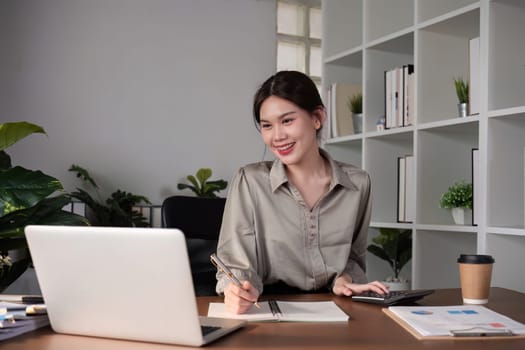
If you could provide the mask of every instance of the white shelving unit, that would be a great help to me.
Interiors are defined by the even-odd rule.
[[[413,233],[413,258],[407,271],[411,276],[413,288],[431,288],[460,287],[456,260],[460,253],[482,253],[494,255],[495,261],[492,284],[525,292],[525,282],[522,257],[525,253],[524,202],[525,160],[525,0],[323,0],[323,82],[325,91],[335,82],[361,84],[363,93],[363,133],[326,140],[324,146],[334,157],[361,167],[370,173],[373,189],[373,208],[370,237],[374,236],[380,227],[409,228]],[[408,63],[414,64],[416,75],[415,102],[416,114],[412,126],[376,132],[376,121],[385,111],[384,71]],[[449,212],[439,208],[439,197],[452,183],[463,179],[470,181],[472,177],[471,154],[473,147],[480,150],[480,213],[477,226],[455,226]],[[468,77],[469,65],[468,41],[480,36],[481,111],[479,115],[457,118],[457,100],[453,84],[453,77]],[[415,157],[415,188],[416,218],[414,223],[397,223],[397,158],[409,154]],[[388,271],[385,263],[372,256],[369,260],[369,279],[382,279]]]

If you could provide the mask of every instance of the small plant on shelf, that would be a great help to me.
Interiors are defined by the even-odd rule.
[[[440,208],[448,209],[457,208],[463,208],[472,209],[473,205],[473,188],[472,184],[464,181],[460,181],[462,182],[457,182],[450,186],[446,192],[441,195],[439,206],[440,204]]]
[[[463,103],[468,103],[469,101],[469,86],[468,82],[459,77],[460,78],[454,78],[454,84],[456,92],[457,97],[460,104]]]
[[[348,98],[347,105],[351,112],[355,114],[361,114],[362,112],[362,94],[363,93],[359,92],[355,94],[354,94]]]

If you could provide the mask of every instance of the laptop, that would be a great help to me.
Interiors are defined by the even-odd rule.
[[[202,346],[241,327],[246,323],[236,320],[199,317],[184,234],[179,229],[56,226],[26,226],[25,233],[53,331],[60,333],[194,346]]]

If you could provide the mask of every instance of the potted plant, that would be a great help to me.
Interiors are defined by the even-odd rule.
[[[36,133],[47,134],[41,126],[26,122],[9,122],[0,124],[0,259],[0,292],[6,288],[20,276],[30,265],[31,261],[24,233],[25,226],[32,224],[59,225],[87,225],[88,221],[84,217],[62,210],[62,208],[71,202],[71,198],[66,194],[59,180],[43,173],[39,170],[32,170],[19,166],[13,166],[10,157],[4,150],[29,135]],[[50,195],[59,192],[54,196]]]
[[[144,203],[151,204],[147,197],[123,191],[118,189],[110,195],[110,197],[103,201],[98,191],[99,187],[87,170],[77,165],[73,164],[68,170],[75,173],[77,177],[82,179],[83,181],[94,189],[97,197],[96,199],[86,191],[79,188],[70,194],[70,196],[84,203],[87,206],[86,215],[90,222],[94,226],[136,227],[146,227],[150,226],[147,220],[141,213],[133,209],[137,204]]]
[[[362,94],[363,93],[359,92],[354,94],[348,98],[347,105],[350,110],[352,114],[352,118],[354,133],[362,133]]]
[[[409,280],[399,276],[402,269],[411,259],[412,253],[412,241],[411,230],[406,229],[384,228],[379,229],[380,234],[372,239],[373,244],[370,244],[367,248],[368,251],[379,258],[386,261],[392,269],[393,275],[387,278],[383,281],[392,291],[410,289]]]
[[[469,83],[461,78],[454,78],[454,84],[458,101],[458,109],[459,117],[466,117],[468,114],[469,92]]]
[[[179,183],[177,187],[180,190],[185,189],[189,189],[195,193],[197,197],[208,197],[215,198],[218,196],[214,193],[220,191],[226,188],[228,184],[228,182],[222,179],[213,181],[207,181],[212,175],[212,170],[209,168],[202,168],[197,171],[196,176],[189,175],[185,178],[192,184]]]
[[[442,194],[439,204],[440,208],[450,209],[455,223],[461,225],[468,224],[470,219],[472,218],[473,196],[473,185],[464,181],[455,183],[447,189],[447,191]]]

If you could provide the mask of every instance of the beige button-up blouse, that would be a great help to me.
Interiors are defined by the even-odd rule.
[[[303,290],[315,290],[326,287],[330,287],[336,277],[344,273],[349,274],[355,283],[366,283],[365,260],[368,228],[371,210],[369,174],[359,168],[333,160],[327,153],[321,150],[321,154],[331,163],[332,178],[329,190],[312,210],[308,208],[298,190],[288,181],[283,163],[279,160],[254,163],[241,168],[232,180],[225,208],[218,246],[217,254],[240,280],[248,280],[262,293],[264,285],[276,283],[280,281]],[[217,293],[222,294],[229,281],[223,273],[217,272]]]

